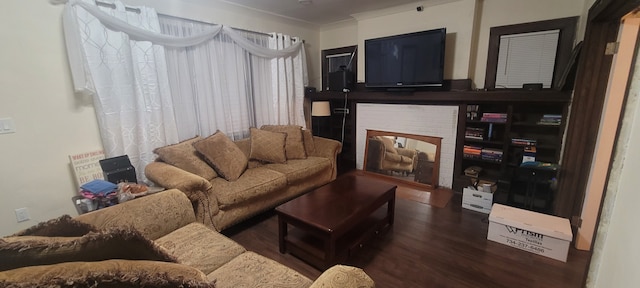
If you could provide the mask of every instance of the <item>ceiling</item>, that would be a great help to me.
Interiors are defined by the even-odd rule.
[[[301,0],[221,0],[227,3],[280,16],[318,25],[323,25],[346,20],[354,18],[350,15],[366,12],[412,3],[419,3],[415,0],[311,0],[309,4],[300,4]]]

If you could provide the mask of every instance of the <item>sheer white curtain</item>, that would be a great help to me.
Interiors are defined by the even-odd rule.
[[[303,105],[304,99],[304,87],[308,85],[306,61],[304,55],[304,45],[299,53],[284,57],[275,58],[271,60],[271,93],[268,104],[270,114],[268,119],[268,123],[279,124],[295,124],[305,126]],[[300,42],[300,39],[278,33],[273,33],[269,41],[269,47],[278,50],[283,50],[292,46],[296,41]]]
[[[135,167],[139,181],[145,181],[143,168],[155,159],[152,150],[157,147],[176,142],[178,138],[174,117],[172,101],[169,92],[169,85],[163,47],[148,42],[131,40],[127,34],[108,29],[92,15],[83,9],[75,7],[75,17],[81,45],[79,53],[87,60],[83,62],[84,69],[80,72],[86,81],[81,87],[76,85],[78,92],[92,94],[97,116],[102,140],[106,155],[110,157],[127,154]],[[141,29],[159,31],[156,10],[140,6],[139,13],[127,11],[120,2],[115,2],[115,8],[99,8],[104,12]]]
[[[307,74],[303,50],[281,57],[268,58],[256,55],[239,45],[229,35],[221,33],[209,41],[199,45],[183,48],[167,48],[166,51],[173,98],[176,109],[176,117],[181,140],[198,135],[208,136],[219,129],[234,139],[246,137],[250,127],[257,127],[267,124],[293,124],[305,126],[303,107],[305,78]],[[191,36],[207,29],[211,24],[204,23],[161,15],[159,18],[163,34],[181,37]],[[235,36],[239,36],[257,45],[279,51],[290,48],[295,42],[292,37],[280,34],[264,35],[234,31]]]
[[[181,140],[190,138],[196,135],[209,136],[219,129],[233,139],[247,138],[249,129],[256,126],[255,91],[253,80],[254,72],[253,66],[263,62],[269,64],[269,59],[255,56],[234,42],[232,38],[228,35],[220,33],[211,40],[199,45],[183,48],[166,48],[166,54],[170,81],[175,108],[179,134]],[[181,37],[191,36],[205,30],[212,25],[204,23],[161,15],[159,19],[162,33],[169,35]],[[237,32],[241,35],[256,44],[267,48],[268,35]]]

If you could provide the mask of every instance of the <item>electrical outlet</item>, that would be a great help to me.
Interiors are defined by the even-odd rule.
[[[27,208],[17,208],[19,209],[15,209],[15,211],[17,222],[23,222],[29,220],[30,220],[30,218],[29,213]]]
[[[0,134],[14,133],[16,132],[15,125],[15,124],[12,118],[0,118]]]

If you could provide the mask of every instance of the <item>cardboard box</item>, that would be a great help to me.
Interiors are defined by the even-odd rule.
[[[463,191],[462,207],[471,210],[488,214],[491,212],[493,201],[493,193],[475,190],[468,188],[464,188]]]
[[[561,261],[566,262],[570,243],[573,237],[569,220],[564,218],[539,213],[498,204],[494,204],[489,217],[489,226],[487,239],[493,241],[523,250]]]

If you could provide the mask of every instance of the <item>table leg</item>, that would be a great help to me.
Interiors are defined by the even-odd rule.
[[[325,267],[329,267],[333,265],[335,261],[336,257],[336,249],[335,242],[336,242],[333,236],[334,235],[332,235],[325,239],[325,260],[324,258]]]
[[[284,220],[282,216],[278,216],[279,230],[279,252],[283,254],[286,252],[285,242],[285,238],[287,235],[287,222]]]
[[[389,223],[389,225],[393,225],[394,221],[395,209],[395,192],[394,195],[388,202],[387,207],[387,215]]]

